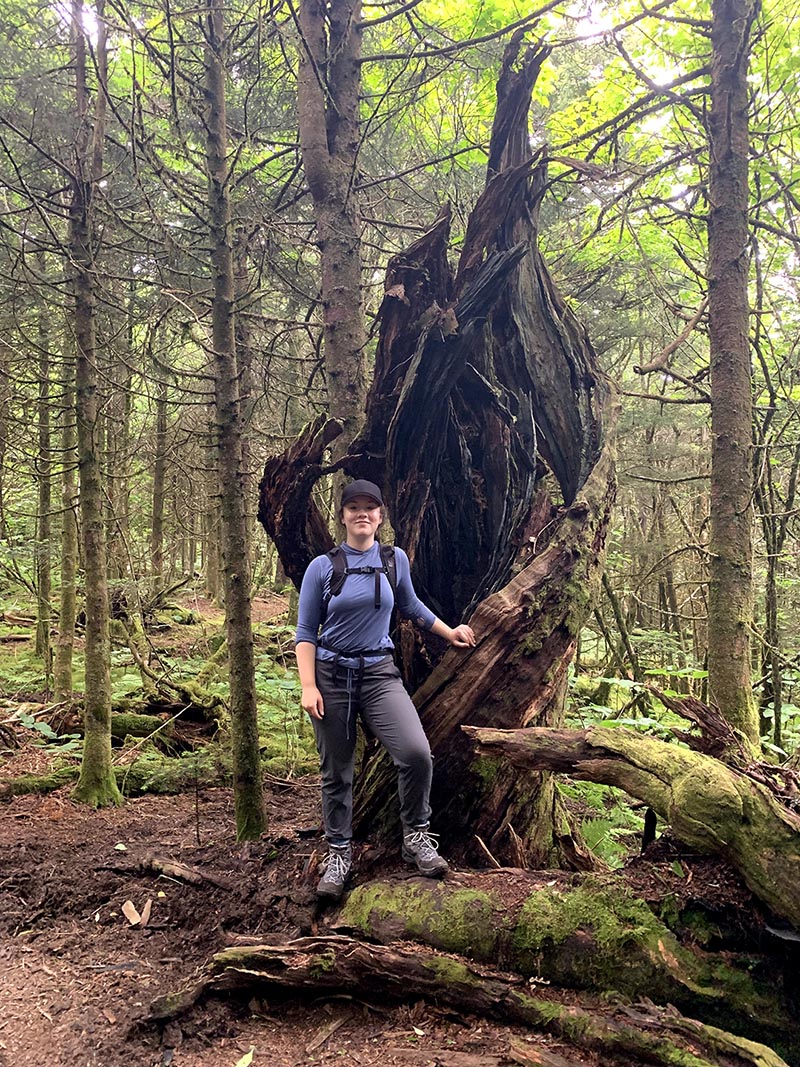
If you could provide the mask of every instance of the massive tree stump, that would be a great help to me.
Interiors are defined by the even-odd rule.
[[[388,263],[373,381],[368,395],[363,430],[335,467],[382,485],[398,543],[410,556],[414,583],[421,598],[449,624],[470,615],[479,644],[466,655],[443,651],[442,641],[402,625],[398,645],[407,683],[413,691],[436,756],[434,795],[438,828],[448,834],[448,850],[475,857],[483,848],[514,864],[547,864],[569,855],[580,863],[547,776],[513,774],[475,759],[457,728],[462,723],[513,726],[534,722],[557,726],[562,716],[567,668],[594,595],[615,486],[610,440],[615,404],[586,333],[555,287],[538,250],[538,211],[548,180],[545,154],[531,158],[527,121],[532,88],[549,49],[524,45],[518,33],[507,50],[500,78],[485,190],[472,213],[457,266],[448,263],[449,211],[445,209],[427,234]],[[319,418],[284,455],[268,461],[261,484],[259,517],[276,543],[287,572],[297,582],[310,557],[331,547],[329,537],[311,495],[313,484],[326,470],[323,453],[338,428]],[[357,789],[357,829],[381,836],[395,833],[393,775],[371,757]]]

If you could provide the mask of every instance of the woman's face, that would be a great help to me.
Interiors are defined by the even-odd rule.
[[[347,502],[342,509],[342,520],[349,539],[365,540],[374,539],[383,519],[381,506],[370,497],[358,496]]]

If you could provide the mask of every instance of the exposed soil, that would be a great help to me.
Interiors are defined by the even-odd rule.
[[[141,1024],[154,997],[183,987],[212,953],[229,944],[260,937],[280,941],[304,934],[324,932],[333,916],[316,911],[313,895],[316,863],[321,851],[316,780],[273,782],[269,802],[269,833],[261,842],[239,845],[233,842],[234,814],[230,791],[206,788],[197,796],[145,797],[128,801],[123,808],[94,812],[72,803],[66,790],[45,797],[21,796],[0,806],[0,1063],[5,1067],[30,1064],[145,1067],[236,1067],[243,1057],[279,1067],[332,1063],[484,1067],[529,1062],[523,1050],[546,1052],[574,1066],[598,1062],[537,1034],[421,1004],[400,1005],[328,995],[312,1002],[209,999],[165,1027]],[[702,864],[694,868],[703,893],[717,893],[716,906],[741,904],[740,887],[718,868],[706,871]],[[489,880],[512,900],[529,891],[534,874],[519,871],[455,876]],[[668,853],[655,867],[636,869],[637,892],[663,892],[664,879],[680,880]],[[147,868],[148,856],[185,864],[204,875],[199,886]],[[129,900],[140,913],[150,900],[152,910],[146,927],[132,926],[121,910]],[[3,773],[19,773],[34,753],[25,749],[4,766]],[[373,874],[374,857],[362,849],[358,864],[361,878]],[[381,873],[400,873],[401,865],[390,863]]]
[[[298,934],[324,931],[331,916],[315,914],[312,882],[321,845],[317,832],[317,782],[308,780],[275,787],[269,800],[270,834],[257,844],[235,845],[232,798],[228,790],[206,789],[199,796],[145,797],[128,801],[123,808],[94,812],[72,803],[66,790],[46,797],[22,796],[0,806],[0,1064],[6,1067],[29,1064],[144,1067],[233,1067],[253,1049],[252,1062],[284,1067],[323,1063],[448,1065],[470,1067],[520,1063],[511,1045],[556,1049],[556,1044],[536,1034],[418,1004],[395,1006],[343,997],[300,1002],[209,1000],[168,1026],[140,1025],[154,996],[180,988],[213,952],[242,938],[287,939]],[[180,862],[203,873],[200,886],[142,868],[149,855]],[[147,927],[132,926],[121,909],[128,900],[141,912],[152,901]],[[595,1062],[570,1052],[572,1064]],[[22,753],[13,760],[15,773],[26,760]]]

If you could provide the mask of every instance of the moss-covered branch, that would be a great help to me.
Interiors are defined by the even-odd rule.
[[[128,765],[112,767],[118,787],[125,796],[135,796],[150,793],[171,795],[181,793],[200,785],[229,785],[232,777],[229,754],[215,748],[209,748],[174,758],[169,758],[151,749]],[[50,793],[77,779],[79,771],[77,765],[60,768],[45,775],[23,775],[13,779],[0,780],[0,799],[9,799],[14,796],[34,793],[41,794]]]
[[[516,768],[559,771],[580,779],[616,786],[649,805],[670,824],[677,838],[699,851],[721,855],[737,869],[752,892],[772,910],[800,929],[800,817],[778,801],[766,785],[710,756],[618,728],[594,727],[579,731],[540,728],[509,731],[463,727],[483,755],[502,756]]]

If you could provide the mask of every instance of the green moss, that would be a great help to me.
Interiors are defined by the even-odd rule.
[[[331,949],[314,956],[310,964],[310,972],[316,978],[320,978],[334,970],[336,963],[336,956],[334,951]]]
[[[461,985],[480,986],[482,980],[462,962],[448,957],[436,957],[432,958],[423,958],[421,962],[423,967],[433,972],[440,983],[445,986]]]
[[[477,758],[470,764],[470,770],[478,776],[487,788],[493,784],[500,768],[500,763],[499,759],[482,756]]]
[[[514,944],[521,951],[539,951],[546,943],[561,944],[578,930],[590,930],[596,944],[604,950],[620,943],[645,944],[665,933],[664,929],[646,905],[618,892],[609,893],[590,880],[582,884],[564,893],[554,889],[542,889],[531,895],[523,906],[514,934]]]
[[[69,766],[59,768],[46,775],[39,776],[30,774],[21,776],[17,778],[0,780],[0,797],[6,796],[25,795],[33,793],[42,794],[51,792],[77,779],[79,775],[79,766]]]
[[[352,890],[340,918],[343,924],[367,933],[376,925],[390,925],[395,936],[417,938],[446,951],[453,951],[484,959],[492,958],[500,936],[495,909],[490,895],[476,890],[446,888],[436,885],[417,886],[410,882],[395,886],[384,883],[372,883]]]

